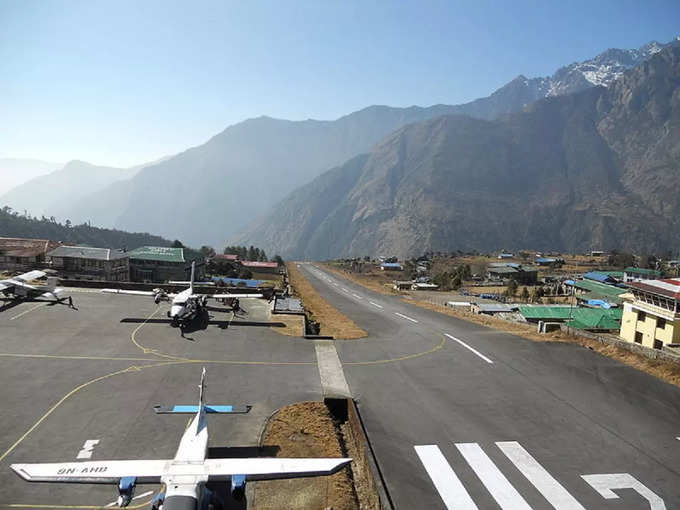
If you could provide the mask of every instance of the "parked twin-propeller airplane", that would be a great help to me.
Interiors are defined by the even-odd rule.
[[[270,458],[264,457],[207,459],[208,445],[208,433],[204,400],[205,388],[205,367],[201,379],[198,409],[194,418],[182,437],[174,459],[168,460],[126,460],[28,464],[12,464],[11,468],[23,479],[30,482],[46,482],[118,484],[119,496],[117,502],[120,508],[127,506],[132,499],[136,484],[164,484],[165,488],[152,502],[152,509],[175,510],[194,510],[221,505],[206,486],[208,482],[231,482],[231,495],[237,499],[243,498],[247,480],[268,480],[332,475],[350,462],[352,458]]]
[[[149,291],[143,291],[112,289],[102,289],[102,292],[109,293],[145,296],[151,296],[157,304],[163,301],[171,301],[171,307],[167,314],[172,326],[183,328],[185,327],[205,311],[208,299],[262,298],[264,294],[200,294],[194,292],[194,287],[195,263],[192,262],[191,273],[191,279],[187,282],[170,282],[174,284],[188,284],[189,288],[178,293],[167,293],[163,290],[159,288]]]
[[[47,277],[47,286],[38,286],[32,285],[26,282],[39,279],[48,276],[44,271],[34,270],[8,279],[0,280],[0,299],[16,301],[30,299],[44,299],[53,300],[58,303],[66,297],[63,295],[64,289],[56,287],[57,278],[51,277]]]

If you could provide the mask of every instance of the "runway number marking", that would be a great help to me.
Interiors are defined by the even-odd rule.
[[[405,315],[401,314],[397,312],[394,312],[395,314],[396,315],[410,321],[414,323],[418,323],[418,321]]]
[[[583,506],[545,469],[517,441],[495,442],[495,444],[555,510],[586,510]],[[454,443],[457,449],[501,509],[506,510],[531,510],[530,506],[494,463],[478,443]],[[474,510],[478,507],[437,445],[415,445],[414,449],[447,509]],[[632,489],[648,501],[650,510],[666,510],[664,500],[627,472],[617,474],[601,474],[581,475],[582,479],[587,483],[605,499],[619,499],[614,490]]]
[[[445,336],[455,341],[488,363],[493,364],[494,362],[490,359],[469,345],[461,340],[449,334],[445,333]]]
[[[369,301],[370,304],[378,308],[383,309],[383,306],[380,305],[371,301]]]
[[[590,485],[605,499],[617,499],[620,497],[612,490],[632,489],[637,492],[649,502],[649,506],[651,510],[666,510],[665,502],[657,495],[628,473],[622,473],[620,474],[604,474],[582,475],[581,477]]]
[[[90,459],[92,456],[95,447],[99,442],[98,438],[97,440],[86,440],[82,448],[77,455],[77,459]]]

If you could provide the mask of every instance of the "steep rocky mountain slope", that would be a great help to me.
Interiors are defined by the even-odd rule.
[[[370,153],[353,159],[315,179],[283,200],[268,217],[239,241],[264,247],[268,253],[280,253],[285,257],[314,259],[371,254],[417,255],[427,250],[522,248],[569,250],[622,248],[643,251],[677,249],[680,228],[680,47],[668,47],[614,81],[609,88],[590,88],[579,93],[539,100],[524,111],[491,122],[454,114],[406,126],[378,144]]]
[[[437,105],[427,108],[393,108],[385,106],[373,106],[332,121],[291,121],[260,117],[231,126],[204,144],[186,151],[161,163],[147,167],[132,179],[117,182],[76,200],[70,200],[58,211],[59,217],[130,230],[149,230],[197,244],[222,244],[236,233],[247,228],[253,217],[263,216],[269,208],[297,187],[306,183],[324,171],[366,151],[387,135],[405,125],[449,114],[463,114],[482,119],[494,119],[501,115],[518,111],[534,101],[547,95],[564,94],[592,86],[593,82],[606,84],[621,71],[642,61],[663,45],[656,44],[639,50],[609,50],[594,59],[562,68],[553,77],[530,79],[519,77],[487,97],[462,105]]]

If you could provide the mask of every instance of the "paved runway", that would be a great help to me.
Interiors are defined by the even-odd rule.
[[[159,404],[196,404],[202,365],[207,369],[207,401],[213,404],[249,404],[254,406],[248,415],[210,415],[210,447],[256,445],[266,418],[277,408],[299,401],[321,399],[321,388],[313,342],[279,335],[266,327],[248,325],[266,319],[265,301],[241,300],[249,314],[229,322],[233,315],[227,311],[211,311],[215,319],[226,321],[226,329],[213,325],[180,338],[179,330],[161,323],[125,322],[121,319],[162,318],[168,306],[164,304],[157,308],[150,299],[75,291],[74,300],[78,310],[71,310],[63,305],[24,303],[0,312],[0,380],[3,410],[0,414],[0,507],[22,508],[98,508],[116,500],[115,488],[106,486],[25,483],[8,468],[11,462],[74,461],[83,450],[91,450],[91,460],[104,459],[172,458],[189,416],[155,414],[152,406]],[[158,487],[139,486],[136,493],[141,496]],[[151,494],[133,501],[136,505],[150,500]],[[87,441],[98,441],[92,449],[85,447]]]
[[[360,408],[381,469],[396,508],[403,509],[587,509],[614,510],[680,508],[680,389],[581,347],[559,343],[537,343],[404,303],[400,298],[380,295],[306,263],[299,265],[320,294],[370,334],[366,339],[336,342],[347,380]]]

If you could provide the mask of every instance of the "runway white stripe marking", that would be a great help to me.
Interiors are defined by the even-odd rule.
[[[518,469],[536,488],[556,510],[585,510],[583,506],[528,453],[518,442],[510,441],[508,442],[497,442],[496,444],[507,457]]]
[[[381,309],[383,309],[383,306],[380,305],[371,301],[369,301],[370,304],[377,307]]]
[[[423,445],[421,446],[413,446],[444,503],[449,510],[478,510],[478,508],[449,464],[444,457],[437,445]]]
[[[342,286],[342,290],[348,293],[349,293],[349,290],[343,287]]]
[[[356,294],[352,294],[353,296],[359,299],[362,299],[362,296]]]
[[[490,364],[491,364],[495,363],[490,359],[469,345],[461,340],[449,334],[445,333],[445,336],[457,342],[461,345],[469,350],[485,361]]]
[[[396,315],[403,318],[415,323],[418,323],[418,321],[405,315],[401,314],[397,312],[394,312],[395,314]]]
[[[333,282],[333,285],[338,286],[339,286],[339,284],[335,282]]]
[[[493,497],[502,509],[515,510],[532,510],[528,504],[500,471],[493,462],[477,443],[456,443],[456,447]]]
[[[99,442],[98,438],[97,440],[86,440],[82,448],[77,455],[77,459],[90,459],[92,456],[95,447]]]

